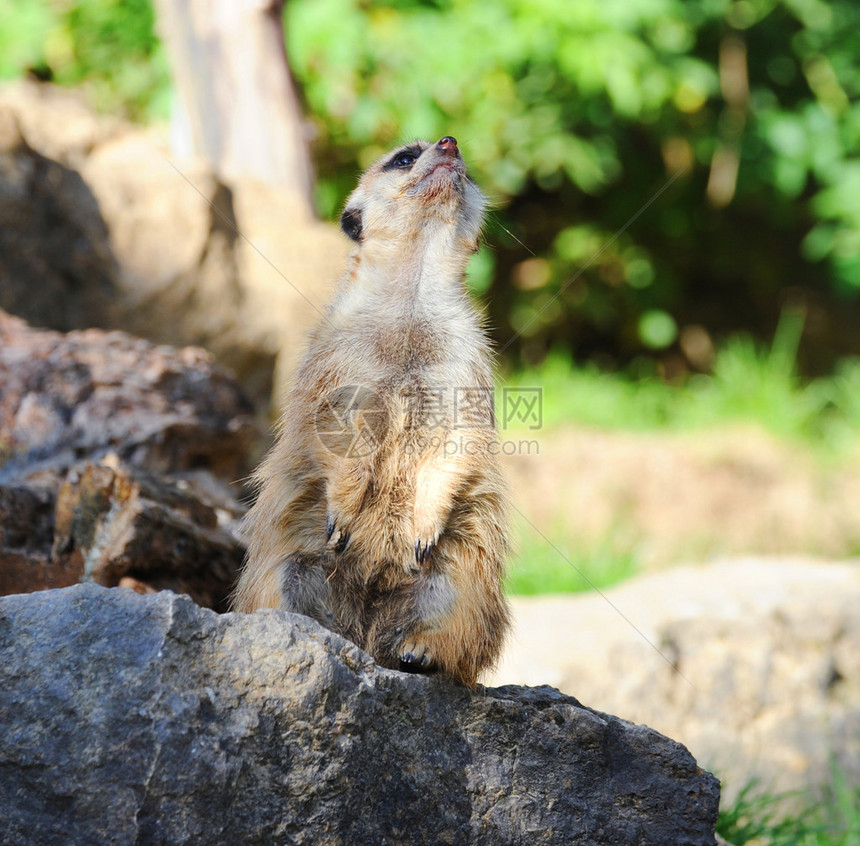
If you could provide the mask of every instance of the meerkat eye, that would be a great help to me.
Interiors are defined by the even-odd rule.
[[[397,153],[384,165],[383,170],[387,171],[394,169],[409,170],[415,162],[420,154],[420,151],[409,149]]]

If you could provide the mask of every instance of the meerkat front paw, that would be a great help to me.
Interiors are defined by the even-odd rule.
[[[413,639],[407,639],[402,645],[399,652],[399,668],[402,672],[419,673],[429,673],[435,671],[436,667],[432,654],[428,646]]]
[[[428,561],[444,530],[450,513],[453,500],[452,488],[456,479],[456,466],[452,460],[445,463],[435,461],[423,465],[418,471],[412,515],[415,563],[420,567]]]
[[[339,473],[333,474],[326,483],[326,546],[338,554],[343,552],[353,539],[353,535],[359,520],[365,498],[368,477],[362,468],[352,467]]]
[[[438,543],[441,533],[441,531],[428,538],[419,538],[414,541],[414,548],[415,564],[421,567],[427,561],[428,561],[433,550]]]
[[[345,550],[350,540],[351,534],[349,530],[342,525],[342,520],[338,519],[335,515],[330,512],[327,516],[326,537],[326,545],[333,548],[335,553],[340,554]]]

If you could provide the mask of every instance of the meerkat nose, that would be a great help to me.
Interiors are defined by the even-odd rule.
[[[457,149],[457,140],[451,136],[445,136],[437,142],[437,147],[443,150],[452,152]]]

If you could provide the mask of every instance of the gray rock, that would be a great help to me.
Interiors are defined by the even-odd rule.
[[[593,711],[550,688],[465,689],[438,678],[407,675],[377,668],[367,654],[306,618],[277,612],[220,616],[172,593],[142,596],[129,591],[81,585],[66,589],[0,599],[0,812],[3,843],[74,844],[112,843],[467,844],[713,844],[720,788],[682,746],[648,729]]]

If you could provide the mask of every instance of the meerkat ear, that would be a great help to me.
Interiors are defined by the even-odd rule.
[[[342,214],[340,220],[341,227],[347,236],[358,243],[362,238],[362,214],[360,209],[354,207],[345,209]]]

